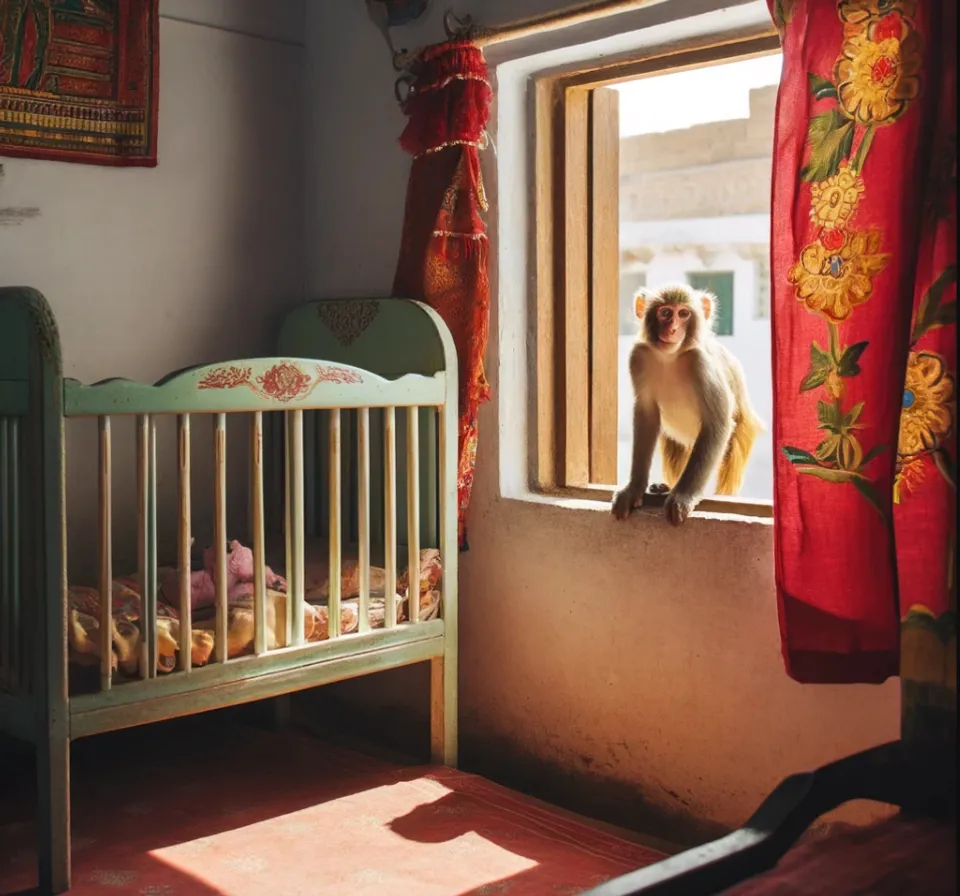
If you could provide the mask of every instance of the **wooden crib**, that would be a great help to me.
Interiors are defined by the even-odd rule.
[[[426,660],[431,662],[431,747],[434,761],[453,766],[457,760],[457,368],[453,342],[442,320],[427,306],[399,299],[307,303],[290,314],[282,326],[278,357],[236,360],[179,371],[150,386],[116,378],[88,386],[64,377],[57,326],[45,298],[32,288],[0,288],[0,730],[36,745],[39,802],[38,825],[41,891],[61,893],[70,887],[69,748],[75,738],[286,694],[314,686]],[[83,693],[72,687],[71,625],[80,617],[67,604],[75,583],[67,526],[96,548],[89,592],[99,600],[92,691]],[[231,648],[230,622],[240,611],[231,603],[228,538],[238,530],[228,514],[228,493],[239,471],[253,562],[247,605],[253,620],[251,642],[237,655]],[[209,499],[212,614],[209,662],[197,665],[196,563],[191,560],[198,499]],[[136,539],[136,573],[123,587],[138,593],[136,656],[125,677],[117,667],[116,579],[123,539]],[[439,549],[442,575],[434,618],[422,618],[420,560],[426,547]],[[351,544],[356,551],[356,631],[344,630],[343,557]],[[116,432],[133,424],[136,498],[122,489]],[[329,572],[322,605],[308,602],[309,546],[320,546]],[[68,452],[67,430],[80,418],[97,421],[86,458]],[[370,571],[376,561],[384,608],[374,628]],[[162,538],[158,506],[175,520],[173,544]],[[176,649],[169,669],[159,662],[161,636]],[[267,562],[283,566],[284,588],[268,580]],[[172,473],[164,484],[157,458],[170,451]],[[326,607],[326,629],[304,633]],[[173,575],[173,588],[157,583],[161,571]],[[407,598],[396,589],[406,565]],[[127,499],[136,512],[125,518],[118,512]],[[238,431],[245,451],[232,450]],[[226,460],[240,454],[242,469]],[[72,490],[91,500],[73,502]],[[79,479],[72,468],[86,463]]]

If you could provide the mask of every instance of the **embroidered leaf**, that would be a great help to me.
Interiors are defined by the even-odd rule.
[[[807,139],[810,147],[810,159],[801,171],[800,176],[803,181],[818,182],[836,174],[842,161],[849,157],[854,137],[854,121],[845,118],[838,109],[833,109],[828,112],[813,116],[809,122]]]
[[[810,358],[811,368],[805,376],[800,385],[799,392],[809,391],[823,385],[829,375],[831,367],[831,356],[826,352],[814,341],[810,347]]]
[[[870,125],[866,130],[858,148],[850,165],[853,170],[858,173],[862,172],[865,160],[872,144],[875,133],[876,125]]]
[[[838,364],[838,372],[840,376],[849,377],[857,375],[862,371],[858,363],[859,359],[869,344],[866,340],[849,346],[843,353]]]
[[[824,480],[836,483],[841,483],[854,481],[861,475],[854,471],[829,468],[817,465],[815,466],[802,466],[798,468],[798,473],[811,475]]]
[[[880,497],[872,483],[864,478],[856,478],[852,480],[854,485],[857,489],[877,510],[883,519],[887,519],[886,510],[880,500]]]
[[[840,444],[840,440],[838,435],[831,435],[817,446],[815,452],[815,456],[818,462],[835,461],[835,456]]]
[[[933,459],[937,468],[951,487],[956,487],[956,473],[954,463],[948,454],[943,449],[939,449],[933,453]]]
[[[865,454],[861,462],[860,467],[861,469],[871,460],[886,450],[888,446],[884,445],[876,445]]]
[[[782,32],[786,25],[790,22],[793,12],[793,0],[774,0],[772,8],[772,16],[774,23],[778,30]]]
[[[817,464],[816,457],[807,451],[799,448],[789,446],[785,446],[781,449],[789,462],[793,464]]]
[[[820,100],[829,98],[838,99],[837,87],[828,79],[808,71],[808,80],[811,93],[815,99]]]
[[[956,300],[940,307],[937,317],[935,326],[948,326],[956,323]]]
[[[855,425],[865,405],[865,401],[860,401],[843,417],[843,425],[848,428],[862,428]]]
[[[838,427],[842,420],[839,409],[834,403],[822,401],[818,401],[817,408],[819,422],[824,426],[833,427]]]
[[[816,341],[812,341],[810,348],[810,358],[811,366],[816,369],[829,365],[830,357],[829,353],[823,350]]]
[[[799,391],[802,392],[810,391],[823,385],[829,375],[829,368],[825,367],[818,369],[813,369],[808,372],[800,384]]]
[[[945,326],[956,322],[956,301],[941,307],[941,302],[948,287],[957,281],[957,266],[953,263],[945,269],[929,288],[922,298],[918,308],[913,332],[911,338],[911,342],[915,343],[930,330],[940,326]]]

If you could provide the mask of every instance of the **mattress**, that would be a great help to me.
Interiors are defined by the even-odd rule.
[[[120,576],[112,581],[112,666],[114,679],[139,678],[141,600],[139,579],[135,576]],[[233,540],[228,549],[228,588],[227,653],[229,659],[253,653],[254,633],[253,566],[250,549]],[[81,585],[68,586],[68,658],[73,671],[100,667],[100,597],[98,588]],[[305,577],[304,632],[307,642],[318,642],[329,638],[329,546],[321,539],[307,539],[305,546]],[[204,666],[215,656],[216,615],[212,549],[204,551],[203,569],[191,571],[192,666]],[[163,676],[177,669],[180,636],[179,577],[176,569],[161,566],[158,571],[157,622],[157,672]],[[267,566],[266,613],[268,650],[285,646],[287,585],[282,566]],[[442,571],[439,550],[431,548],[419,551],[419,618],[426,621],[439,614]],[[355,548],[342,551],[340,634],[349,634],[358,630],[360,569]],[[385,570],[379,566],[370,566],[369,625],[375,629],[384,627],[387,603]],[[409,569],[402,568],[394,595],[398,623],[408,619]],[[268,561],[278,552],[268,550]]]

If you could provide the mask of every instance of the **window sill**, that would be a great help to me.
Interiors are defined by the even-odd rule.
[[[769,500],[750,500],[733,497],[710,496],[702,499],[691,518],[732,521],[773,526],[773,502]],[[536,490],[517,495],[513,499],[565,508],[609,512],[614,490],[607,486],[586,486]],[[646,494],[643,507],[634,512],[639,515],[660,516],[666,496]]]

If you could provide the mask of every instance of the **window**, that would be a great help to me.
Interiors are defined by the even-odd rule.
[[[742,363],[755,406],[769,426],[771,414],[769,299],[769,191],[774,111],[780,64],[779,39],[771,29],[679,48],[671,48],[630,60],[598,60],[588,68],[535,78],[537,331],[535,481],[541,489],[585,493],[600,499],[629,474],[632,398],[626,361],[638,326],[632,307],[637,288],[682,281],[717,294],[715,331]],[[747,503],[772,497],[772,448],[762,439],[754,450],[741,497]]]

